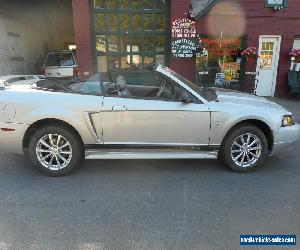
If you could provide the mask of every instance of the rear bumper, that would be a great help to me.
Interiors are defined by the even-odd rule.
[[[294,145],[300,138],[300,126],[299,124],[295,124],[295,125],[287,127],[281,127],[274,135],[274,145],[271,154],[272,155],[279,153],[284,150]]]
[[[8,123],[4,123],[0,122],[0,151],[3,152],[21,154],[23,154],[23,141],[24,135],[29,126],[29,125],[22,124]],[[2,130],[3,128],[8,129],[14,131],[4,131]]]

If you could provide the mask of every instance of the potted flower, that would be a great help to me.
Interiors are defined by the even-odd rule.
[[[246,58],[247,61],[254,61],[257,57],[257,48],[255,47],[249,47],[247,48],[241,52],[241,55]]]
[[[299,62],[300,62],[300,49],[293,49],[289,54],[289,55],[291,58],[292,61],[292,57],[294,61]]]

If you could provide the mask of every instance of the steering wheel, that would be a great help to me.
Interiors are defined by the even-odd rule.
[[[106,92],[109,94],[117,94],[119,90],[117,84],[117,83],[110,82],[114,84],[113,85],[115,89],[114,90],[110,90]]]

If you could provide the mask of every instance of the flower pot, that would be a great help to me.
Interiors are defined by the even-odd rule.
[[[232,76],[230,75],[225,75],[225,81],[231,81],[232,80]]]

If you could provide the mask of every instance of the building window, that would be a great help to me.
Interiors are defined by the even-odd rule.
[[[265,0],[265,7],[276,8],[283,8],[287,7],[288,3],[288,0]]]
[[[300,37],[296,37],[294,40],[293,45],[293,49],[300,49]]]
[[[201,43],[200,43],[203,50],[201,54],[196,54],[196,63],[197,73],[196,78],[199,85],[204,86],[220,85],[228,87],[241,87],[243,68],[241,57],[241,52],[245,45],[245,37],[215,37],[204,35],[200,35]]]
[[[94,36],[96,56],[97,71],[111,78],[121,73],[129,75],[138,72],[143,72],[145,65],[149,64],[156,60],[166,65],[167,55],[169,23],[168,18],[168,4],[166,0],[93,0],[94,24]]]

